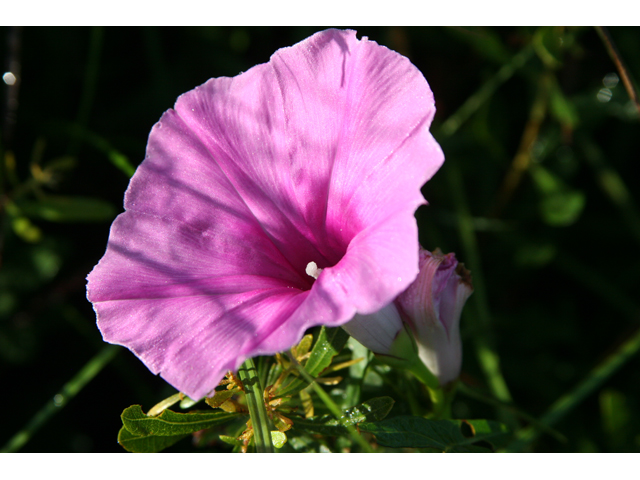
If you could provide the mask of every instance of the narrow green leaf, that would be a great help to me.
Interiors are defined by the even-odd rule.
[[[239,446],[239,447],[243,446],[243,442],[239,440],[235,437],[233,437],[225,435],[219,435],[219,439],[225,443],[226,443],[235,447],[235,446]]]
[[[172,436],[136,436],[130,432],[123,426],[120,430],[118,436],[118,443],[127,451],[135,453],[152,453],[161,451],[176,443],[189,435],[185,434]]]
[[[96,222],[112,220],[116,215],[116,209],[108,202],[96,198],[77,196],[65,196],[49,195],[45,197],[37,200],[25,200],[15,201],[18,207],[24,215],[33,218],[39,218],[55,222]]]
[[[489,451],[488,449],[473,443],[483,441],[494,440],[504,436],[508,431],[506,426],[497,422],[485,420],[430,420],[415,416],[400,416],[374,423],[361,423],[359,429],[374,434],[379,444],[393,448],[427,448],[445,452],[456,452]]]
[[[317,340],[303,369],[311,376],[315,378],[323,372],[331,363],[333,357],[339,353],[349,339],[349,335],[341,328],[330,328],[322,327]],[[307,386],[308,382],[301,378],[297,378],[278,391],[278,396],[294,395]]]
[[[326,415],[304,419],[300,419],[294,420],[294,428],[312,434],[317,434],[333,436],[348,435],[347,425],[356,425],[365,422],[376,422],[385,418],[389,413],[395,402],[391,397],[377,397],[354,407],[343,410],[339,421],[332,415]]]
[[[107,152],[108,157],[112,164],[125,173],[128,177],[132,177],[135,172],[135,168],[130,162],[128,158],[124,155],[116,150],[112,149]]]
[[[350,337],[342,328],[330,328],[322,327],[317,341],[305,366],[305,371],[316,378],[323,370],[329,366],[334,356],[340,352]]]
[[[121,416],[124,427],[135,436],[172,436],[188,434],[213,427],[227,422],[243,414],[226,412],[203,412],[177,413],[170,410],[164,410],[161,415],[154,417],[147,416],[142,410],[140,405],[133,405],[124,410]]]
[[[573,103],[567,99],[557,82],[554,80],[551,90],[550,101],[550,109],[553,116],[562,124],[572,129],[575,128],[578,122],[579,118],[577,109]]]
[[[615,452],[631,452],[633,443],[632,411],[629,407],[629,403],[625,394],[619,391],[607,388],[600,392],[599,399],[603,431],[605,432],[611,450]]]
[[[533,37],[533,45],[538,55],[548,68],[556,69],[562,64],[561,61],[563,48],[562,29],[558,27],[553,27],[545,26],[537,29]]]

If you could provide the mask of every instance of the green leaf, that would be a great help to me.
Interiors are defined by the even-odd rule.
[[[135,172],[135,167],[132,165],[127,157],[114,149],[112,149],[107,152],[108,157],[112,164],[125,173],[128,177],[132,177]]]
[[[304,419],[298,419],[294,420],[294,428],[312,434],[317,434],[333,436],[338,436],[348,434],[347,425],[356,425],[365,422],[376,422],[385,418],[392,408],[395,402],[391,397],[377,397],[354,407],[343,410],[339,421],[335,419],[333,415],[326,415]]]
[[[49,195],[45,197],[37,200],[26,200],[16,201],[16,204],[23,214],[32,218],[39,218],[55,222],[98,222],[112,220],[116,215],[116,210],[110,203],[96,198],[77,196],[63,196]]]
[[[32,224],[30,220],[25,217],[21,216],[13,219],[12,224],[13,229],[16,234],[25,241],[31,243],[36,243],[40,241],[42,237],[42,233],[40,229],[36,226]]]
[[[576,127],[579,119],[577,109],[574,104],[567,99],[556,81],[554,79],[550,94],[550,110],[554,117],[563,125],[573,129]]]
[[[172,436],[189,434],[223,424],[243,414],[231,412],[203,412],[177,413],[167,409],[162,412],[162,414],[156,417],[149,417],[143,412],[140,405],[133,405],[124,410],[121,416],[124,427],[135,436]]]
[[[345,396],[344,405],[352,405],[357,404],[360,400],[362,386],[367,369],[369,356],[370,351],[351,336],[348,341],[348,345],[352,353],[351,359],[354,360],[361,358],[365,359],[349,367],[349,374],[345,380]]]
[[[243,446],[243,442],[234,437],[229,436],[225,435],[219,435],[219,439],[225,443],[226,443],[235,447],[235,446],[239,446],[239,447]]]
[[[545,222],[552,226],[567,226],[575,223],[584,209],[586,198],[583,192],[571,189],[557,176],[541,166],[537,165],[530,168],[530,172],[537,188],[541,196],[539,205],[541,214]]]
[[[304,367],[305,371],[314,378],[321,374],[323,370],[329,366],[334,356],[337,355],[344,346],[349,338],[349,335],[341,328],[327,328],[323,326],[320,331],[318,338]],[[278,391],[278,396],[294,395],[307,386],[308,382],[301,378],[296,378],[283,388]]]
[[[508,433],[507,427],[501,423],[485,420],[430,420],[415,416],[400,416],[378,422],[360,424],[359,429],[374,434],[379,444],[393,448],[426,448],[444,452],[477,452],[490,450],[481,445],[473,445],[477,442],[498,439]]]
[[[608,388],[601,391],[599,395],[600,408],[602,423],[602,427],[607,437],[611,450],[617,452],[628,452],[633,451],[629,448],[633,443],[632,413],[629,407],[629,403],[624,393]]]
[[[533,45],[538,55],[548,68],[554,69],[560,67],[562,63],[563,42],[562,27],[555,27],[545,26],[537,29],[533,37]]]
[[[137,453],[151,453],[161,451],[176,443],[182,439],[188,436],[187,434],[171,436],[136,436],[130,432],[123,426],[120,430],[118,436],[118,442],[126,451]]]
[[[349,336],[342,328],[330,328],[322,327],[317,341],[305,366],[305,370],[311,375],[315,377],[321,374],[323,370],[329,366],[334,356],[340,352],[348,340]]]

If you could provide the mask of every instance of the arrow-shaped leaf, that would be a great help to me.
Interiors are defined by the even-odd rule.
[[[130,432],[123,426],[120,430],[118,436],[118,442],[126,451],[137,453],[151,453],[161,451],[176,443],[187,436],[186,434],[173,436],[136,436]]]

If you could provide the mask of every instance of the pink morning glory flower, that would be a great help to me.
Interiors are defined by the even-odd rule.
[[[212,392],[227,370],[235,370],[249,357],[272,354],[297,344],[307,328],[318,325],[337,326],[348,322],[356,313],[369,314],[378,311],[409,286],[418,273],[418,239],[414,211],[425,202],[419,190],[443,163],[443,154],[428,130],[435,112],[433,94],[421,73],[404,57],[365,38],[358,40],[354,31],[324,30],[297,44],[277,51],[269,61],[232,78],[215,78],[179,97],[173,109],[168,110],[150,132],[145,158],[132,179],[125,195],[125,212],[118,216],[111,227],[106,253],[88,277],[87,297],[93,304],[104,341],[127,346],[152,371],[195,400]]]

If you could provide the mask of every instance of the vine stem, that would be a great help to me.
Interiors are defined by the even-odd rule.
[[[0,451],[0,453],[4,453],[17,452],[47,420],[57,412],[71,399],[109,363],[121,349],[115,345],[107,345],[95,356],[68,382],[61,389],[29,422],[24,428],[14,435]]]
[[[259,379],[258,372],[253,361],[250,357],[243,364],[238,371],[238,375],[244,386],[246,398],[254,433],[254,438],[257,453],[274,453],[274,449],[272,441],[269,423],[269,418],[266,409],[264,400],[263,389]]]
[[[309,373],[305,371],[304,367],[296,360],[294,355],[290,352],[289,353],[290,359],[304,379],[310,383],[315,392],[327,407],[339,423],[342,423],[341,418],[343,416],[341,410],[326,392],[322,388]],[[353,440],[357,442],[363,449],[366,453],[374,453],[370,444],[364,439],[353,425],[349,424],[344,424]]]

